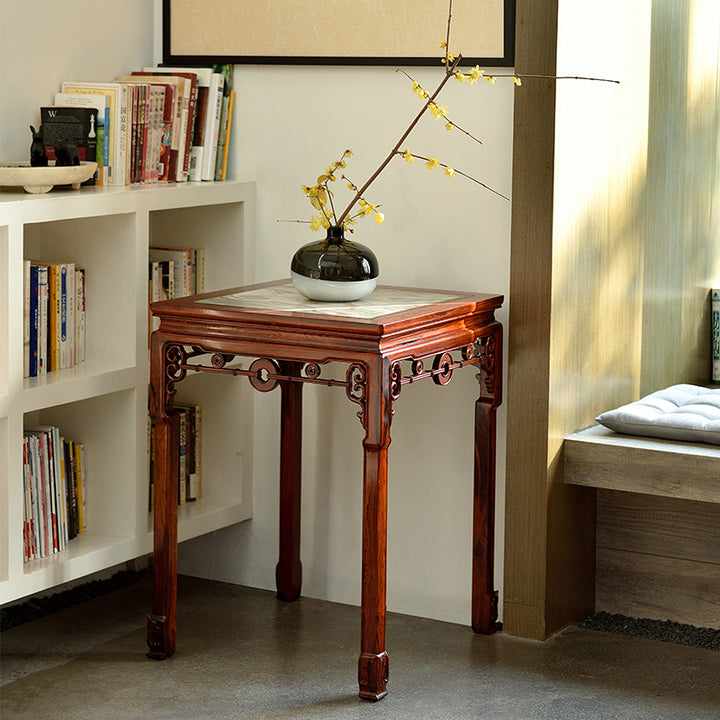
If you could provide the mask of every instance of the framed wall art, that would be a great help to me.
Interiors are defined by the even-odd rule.
[[[434,65],[444,53],[440,45],[447,35],[449,0],[202,0],[163,0],[163,59],[166,64],[195,64],[231,63],[244,64]],[[450,50],[463,55],[463,64],[508,67],[514,65],[514,32],[515,0],[453,0]]]

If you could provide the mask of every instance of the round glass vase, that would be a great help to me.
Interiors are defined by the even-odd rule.
[[[331,302],[342,302],[359,300],[370,294],[376,287],[379,272],[377,260],[372,250],[361,244],[344,238],[344,227],[334,226],[327,229],[326,239],[309,243],[296,250],[291,263],[291,276],[294,287],[304,296],[313,300]]]

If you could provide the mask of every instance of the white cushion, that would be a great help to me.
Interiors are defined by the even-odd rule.
[[[702,442],[720,445],[720,389],[713,389],[687,384],[679,384],[653,393],[637,401],[603,413],[596,418],[599,423],[616,432],[692,442]]]

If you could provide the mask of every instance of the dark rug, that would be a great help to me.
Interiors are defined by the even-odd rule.
[[[603,631],[643,638],[713,650],[720,651],[720,630],[716,629],[699,627],[670,621],[664,621],[642,618],[635,618],[604,612],[599,612],[578,623],[578,626],[587,629]]]
[[[116,573],[109,578],[90,581],[64,591],[40,597],[33,597],[19,603],[0,608],[0,632],[87,600],[133,584],[143,577],[149,574],[150,570],[135,571],[123,570]]]

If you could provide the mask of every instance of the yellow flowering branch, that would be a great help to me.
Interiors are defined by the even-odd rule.
[[[354,194],[346,208],[337,216],[329,184],[336,180],[335,172],[346,166],[346,159],[353,154],[347,149],[340,159],[327,168],[326,173],[318,177],[313,187],[302,186],[312,205],[322,214],[311,218],[311,229],[328,228],[332,225],[346,227],[362,216],[373,215],[378,223],[384,222],[384,215],[377,210],[377,206],[367,202],[365,192],[397,154],[411,163],[416,159],[423,160],[428,168],[442,167],[450,177],[459,174],[503,198],[509,200],[506,196],[473,177],[442,163],[435,157],[424,157],[400,149],[425,113],[429,111],[436,119],[444,119],[446,130],[457,129],[477,142],[482,142],[447,117],[447,107],[440,105],[435,101],[451,77],[459,82],[473,84],[481,79],[493,85],[498,78],[510,78],[519,87],[522,83],[522,78],[538,78],[558,80],[567,79],[600,81],[617,83],[617,80],[577,76],[566,76],[501,74],[497,75],[487,74],[477,65],[466,72],[461,72],[457,69],[463,57],[450,52],[450,32],[452,16],[452,0],[449,0],[449,7],[446,39],[441,45],[445,51],[442,61],[445,66],[445,74],[433,92],[429,93],[404,70],[399,69],[412,83],[412,91],[425,102],[414,118],[376,170],[360,188],[348,180],[348,187]],[[350,214],[356,205],[360,208],[355,215]]]
[[[454,61],[451,67],[446,69],[445,75],[433,93],[428,96],[425,103],[389,153],[377,169],[357,192],[345,209],[337,219],[336,224],[341,225],[352,209],[368,188],[395,156],[421,118],[429,108],[431,104],[435,105],[435,100],[453,74],[463,55],[459,55]]]
[[[437,167],[444,168],[445,174],[449,177],[453,177],[456,175],[460,175],[480,185],[491,192],[509,201],[509,198],[491,187],[475,178],[440,161],[435,157],[426,157],[412,153],[407,148],[404,151],[396,153],[409,163],[413,163],[416,159],[424,161],[427,168],[431,171]]]

